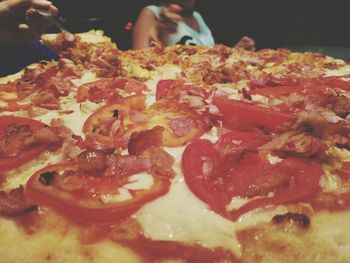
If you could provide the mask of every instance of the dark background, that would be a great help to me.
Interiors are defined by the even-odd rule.
[[[213,33],[216,43],[221,43],[232,47],[243,35],[251,36],[256,42],[257,49],[285,47],[298,51],[319,51],[346,59],[350,59],[350,0],[344,0],[232,0],[197,0],[197,9],[202,15]],[[72,32],[80,32],[92,29],[103,29],[117,44],[120,49],[125,50],[130,48],[132,31],[124,29],[127,22],[135,23],[140,10],[149,4],[157,4],[159,1],[145,0],[54,0],[53,2],[59,7],[61,19]]]

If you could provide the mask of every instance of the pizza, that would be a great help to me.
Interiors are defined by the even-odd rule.
[[[42,41],[61,55],[59,61],[43,61],[29,66],[21,72],[1,79],[0,92],[0,261],[4,263],[29,262],[229,262],[237,263],[268,262],[350,262],[350,66],[347,62],[317,53],[295,53],[285,49],[265,49],[254,52],[220,45],[211,48],[179,45],[164,47],[156,44],[148,49],[122,51],[100,30],[75,35],[63,34],[44,35]]]

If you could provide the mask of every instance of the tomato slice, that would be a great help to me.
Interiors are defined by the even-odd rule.
[[[86,136],[85,144],[94,149],[108,149],[118,147],[126,148],[128,140],[133,131],[138,131],[144,125],[148,118],[139,120],[131,118],[133,113],[142,113],[145,106],[145,96],[131,96],[123,99],[120,103],[109,104],[100,108],[87,118],[83,126],[83,131]]]
[[[350,82],[346,80],[343,79],[343,77],[347,77],[348,78],[350,76],[329,76],[331,77],[327,77],[319,78],[318,81],[326,85],[334,88],[338,88],[345,91],[349,91],[350,89]]]
[[[156,100],[159,100],[166,97],[170,93],[172,89],[176,88],[177,82],[177,81],[172,79],[168,79],[166,80],[161,80],[157,83],[156,90]]]
[[[181,146],[199,137],[203,134],[208,130],[208,126],[203,116],[199,114],[195,111],[191,109],[185,104],[181,104],[174,101],[163,100],[159,100],[150,107],[147,111],[149,114],[150,118],[147,123],[148,127],[151,128],[158,126],[164,127],[163,136],[163,145],[171,147]]]
[[[182,168],[186,183],[191,191],[200,199],[209,205],[211,209],[225,217],[235,220],[243,214],[254,209],[266,206],[296,202],[305,200],[317,194],[321,189],[319,185],[319,180],[323,173],[322,167],[317,163],[309,159],[295,158],[286,158],[279,163],[272,165],[258,153],[257,148],[266,142],[266,138],[259,139],[251,132],[251,142],[248,138],[248,134],[232,133],[221,138],[215,145],[207,140],[197,140],[193,142],[186,148],[182,157]],[[228,211],[226,208],[231,201],[233,197],[250,198],[256,197],[238,209],[233,211]],[[274,197],[267,197],[270,193],[274,193]],[[229,138],[234,141],[229,145]],[[240,141],[239,145],[236,141]]]
[[[22,150],[17,156],[11,157],[5,157],[0,155],[0,170],[1,172],[10,170],[19,166],[33,159],[41,153],[46,147],[39,145],[34,145],[30,147]],[[45,126],[45,124],[35,120],[27,118],[12,116],[0,116],[0,141],[3,141],[5,138],[5,130],[9,125],[14,123],[18,125],[29,125],[30,129],[33,131],[37,130]]]
[[[196,140],[186,147],[182,157],[182,168],[187,186],[197,197],[207,204],[216,212],[224,216],[227,216],[225,205],[230,201],[224,194],[224,192],[215,189],[215,185],[210,180],[209,176],[213,168],[219,166],[220,158],[218,151],[216,150],[211,142],[207,140]],[[205,171],[207,168],[208,172]]]
[[[307,200],[321,191],[321,188],[319,184],[320,179],[323,174],[323,171],[321,165],[311,160],[298,158],[287,158],[276,166],[276,171],[285,173],[292,178],[292,183],[282,191],[275,193],[273,197],[264,197],[253,200],[238,209],[231,212],[229,217],[235,220],[245,213],[254,209],[264,207],[271,205],[275,206],[276,205],[288,203],[293,203]]]
[[[293,120],[295,116],[292,114],[287,113],[277,112],[271,109],[263,107],[257,105],[229,99],[217,97],[214,99],[214,103],[218,108],[223,117],[220,117],[226,127],[233,129],[242,130],[252,130],[259,129],[263,131],[271,132],[275,132],[284,124]]]
[[[188,94],[186,95],[201,97],[207,99],[212,93],[212,91],[208,91],[203,88],[197,87],[193,85],[189,84],[185,84],[177,80],[171,79],[164,79],[166,80],[161,80],[157,83],[156,90],[156,100],[165,99],[163,98],[170,99],[174,99],[178,100],[184,96],[184,94]]]
[[[97,102],[104,100],[110,101],[114,101],[118,100],[121,96],[119,95],[118,90],[122,90],[130,95],[134,91],[137,95],[141,95],[143,90],[146,90],[147,88],[145,84],[137,80],[131,79],[130,80],[126,79],[106,78],[87,83],[82,85],[78,88],[77,95],[77,102],[83,102],[87,100]]]
[[[268,87],[260,87],[255,89],[251,89],[248,93],[251,95],[261,95],[267,97],[280,98],[278,97],[288,96],[294,93],[299,94],[306,94],[307,90],[307,88],[302,86],[275,86],[271,87],[267,86]]]
[[[170,186],[170,179],[164,176],[152,176],[153,184],[143,189],[129,189],[125,187],[133,181],[132,175],[127,175],[94,176],[86,174],[78,170],[78,165],[74,163],[64,163],[62,164],[50,165],[36,172],[29,180],[25,189],[25,196],[30,200],[38,205],[51,207],[61,214],[72,220],[87,223],[110,223],[117,222],[133,214],[143,205],[167,193]],[[122,187],[129,195],[125,198],[113,199],[109,201],[105,201],[104,196],[110,197],[117,194]]]
[[[231,131],[230,131],[225,134],[221,135],[216,143],[217,147],[222,148],[228,146],[232,146],[233,143],[237,146],[243,145],[241,146],[245,148],[246,149],[255,150],[259,147],[265,144],[269,141],[271,140],[271,136],[270,136],[263,134],[248,132],[233,130]]]
[[[102,100],[109,99],[112,97],[116,97],[118,95],[116,90],[124,87],[127,80],[125,79],[120,79],[104,78],[106,79],[102,79],[87,83],[84,84],[79,87],[77,93],[77,102],[83,102],[87,100],[94,101],[92,102],[97,102]]]

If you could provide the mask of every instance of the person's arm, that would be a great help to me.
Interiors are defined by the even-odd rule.
[[[182,19],[179,13],[183,10],[180,6],[173,4],[166,7],[163,7],[158,19],[152,11],[145,7],[141,12],[137,21],[134,28],[133,33],[132,48],[134,49],[145,48],[150,46],[152,41],[158,42],[166,45],[166,39],[169,33],[176,32],[178,22]]]
[[[48,11],[53,15],[57,15],[58,11],[57,9],[51,2],[43,0],[6,0],[4,1],[0,1],[0,44],[16,44],[29,43],[40,38],[40,36],[45,30],[48,25],[48,22],[33,10],[36,8],[44,9]]]
[[[147,8],[143,8],[136,22],[133,30],[132,43],[132,47],[133,49],[137,49],[149,47],[154,37],[158,33],[154,32],[153,32],[156,28],[156,18],[152,11]]]

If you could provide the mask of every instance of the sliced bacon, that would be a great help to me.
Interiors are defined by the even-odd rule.
[[[334,98],[334,101],[332,105],[332,111],[337,115],[343,118],[345,118],[350,112],[350,99],[342,95],[343,96],[338,96]]]
[[[142,82],[138,81],[138,80],[131,79],[127,81],[125,86],[124,89],[125,92],[130,93],[135,92],[137,95],[141,95],[142,93],[142,91],[146,91],[147,90],[147,86]]]
[[[160,147],[151,146],[144,151],[139,155],[130,155],[108,154],[104,152],[95,150],[87,150],[79,154],[77,162],[81,171],[102,176],[119,176],[121,180],[126,176],[139,173],[146,172],[156,175],[164,176],[172,178],[176,175],[172,167],[174,163],[174,158]]]
[[[229,67],[221,66],[217,68],[213,69],[212,67],[208,68],[206,73],[203,77],[203,80],[206,84],[211,85],[217,83],[225,83],[236,82],[240,80],[240,79],[244,79],[247,78],[245,69],[246,65],[247,64],[243,61],[239,61],[241,62],[236,63],[234,67]]]
[[[62,143],[62,140],[50,127],[46,126],[42,128],[37,130],[33,133],[34,141],[34,143],[38,144],[45,145],[47,149],[54,150],[58,148]]]
[[[106,155],[104,152],[96,150],[88,150],[81,152],[78,156],[78,162],[79,170],[90,174],[93,173],[97,173],[101,172],[105,169],[106,163]]]
[[[21,186],[17,188],[10,191],[11,192],[0,191],[0,215],[5,216],[18,216],[36,209],[36,205],[29,202],[25,199],[22,186]]]
[[[106,158],[106,165],[107,169],[105,172],[106,175],[115,175],[126,176],[134,174],[143,172],[150,171],[152,164],[150,160],[151,159],[143,158],[138,156],[122,155],[108,155]]]
[[[175,159],[169,154],[161,148],[152,146],[142,153],[141,156],[151,161],[151,166],[149,171],[153,173],[154,174],[168,177],[172,178],[176,175],[172,167],[175,161]]]
[[[152,129],[139,132],[135,132],[131,134],[128,144],[128,151],[130,155],[139,155],[152,146],[159,147],[162,145],[162,134],[164,130],[164,128],[160,126],[157,126],[153,128]]]
[[[14,123],[8,126],[5,131],[5,138],[0,143],[0,155],[3,155],[7,157],[14,157],[18,155],[22,149],[31,144],[32,144],[33,140],[33,132],[30,127],[29,125],[18,125]]]
[[[177,136],[182,137],[180,136],[184,136],[189,133],[191,129],[196,127],[196,122],[190,117],[181,117],[179,118],[173,119],[169,121],[169,126]]]
[[[57,149],[61,144],[62,140],[51,128],[46,126],[37,130],[32,131],[29,125],[24,125],[10,124],[6,129],[5,134],[5,138],[0,144],[0,155],[3,155],[7,157],[14,157],[18,155],[22,150],[34,145],[40,145],[45,146],[46,149],[53,150]]]
[[[262,149],[274,152],[276,154],[281,157],[287,157],[285,156],[295,155],[303,157],[317,157],[321,159],[326,156],[326,151],[327,147],[325,143],[324,143],[318,138],[312,135],[305,132],[291,131],[282,134],[278,136],[273,139],[268,143],[262,147]]]

